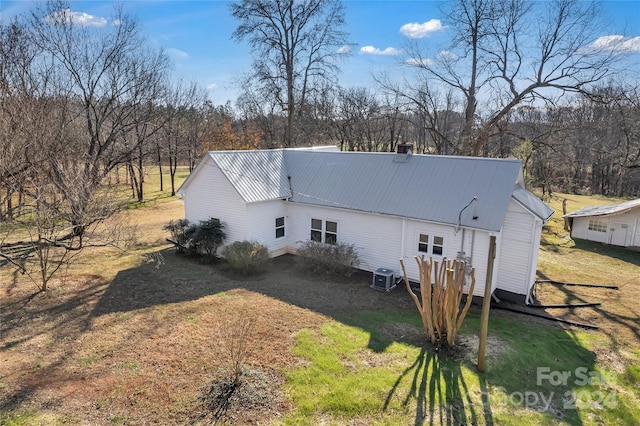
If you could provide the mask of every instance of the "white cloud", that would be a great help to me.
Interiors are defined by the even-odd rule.
[[[118,26],[122,25],[122,21],[118,19],[116,19],[112,22],[112,26]]]
[[[179,49],[173,48],[169,48],[164,51],[168,54],[168,55],[177,60],[183,60],[188,58],[189,57],[188,53],[185,52]]]
[[[364,46],[360,49],[360,53],[365,54],[379,55],[392,56],[397,56],[405,52],[401,49],[397,49],[392,47],[387,47],[386,49],[382,50],[373,46]]]
[[[61,9],[49,15],[44,18],[45,22],[52,24],[63,24],[61,23],[79,25],[85,27],[102,27],[106,26],[107,22],[105,18],[93,16],[84,12],[76,12],[69,9]]]
[[[413,66],[423,67],[427,67],[431,66],[434,62],[430,59],[426,58],[410,58],[406,60],[406,64]]]
[[[597,49],[602,49],[618,51],[636,52],[640,52],[640,36],[632,37],[625,37],[621,35],[610,35],[598,38],[591,46]]]
[[[347,45],[344,45],[337,50],[337,53],[342,54],[347,54],[351,53],[352,49],[351,46]]]
[[[450,51],[444,50],[443,50],[438,53],[438,57],[446,61],[452,61],[458,59],[458,56],[454,53]]]
[[[206,86],[206,89],[210,90],[214,90],[218,88],[218,85],[215,83],[211,83]]]
[[[435,32],[441,31],[448,27],[442,25],[441,21],[438,19],[432,19],[428,21],[421,24],[416,22],[403,25],[400,29],[400,33],[409,38],[416,39],[426,37]]]

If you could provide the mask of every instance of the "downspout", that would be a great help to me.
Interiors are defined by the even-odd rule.
[[[402,235],[401,240],[400,255],[400,259],[404,258],[406,239],[406,219],[403,218],[402,223]]]

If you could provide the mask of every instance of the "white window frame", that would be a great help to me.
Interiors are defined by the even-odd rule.
[[[600,216],[594,216],[589,218],[588,229],[590,231],[606,233],[608,229],[608,218]]]
[[[415,246],[418,254],[423,254],[429,256],[439,257],[443,257],[445,253],[446,239],[444,235],[435,233],[427,232],[418,232],[416,237],[416,241]],[[440,243],[436,243],[435,239],[439,239]],[[440,254],[433,251],[440,251]],[[426,251],[422,250],[422,248],[426,248]]]
[[[338,235],[339,225],[337,220],[323,219],[316,218],[312,217],[310,220],[310,240],[319,242],[327,244],[337,244],[338,240]],[[335,224],[335,231],[329,229],[328,224]],[[320,233],[320,238],[313,238],[314,232],[317,234]],[[314,221],[320,222],[320,226],[314,226]],[[327,236],[333,236],[333,237],[328,240]],[[330,241],[332,239],[335,241]]]
[[[286,223],[285,216],[275,217],[275,238],[277,239],[284,238],[286,235],[286,229],[285,227]],[[278,220],[282,218],[282,225],[278,226]],[[282,235],[278,235],[279,231],[280,229],[282,233]]]

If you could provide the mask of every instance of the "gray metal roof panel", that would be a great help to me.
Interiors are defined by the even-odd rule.
[[[257,150],[255,151],[212,151],[208,154],[246,202],[253,202],[287,198],[291,195],[289,188],[286,168],[284,163],[282,150]]]
[[[362,211],[393,215],[456,225],[461,211],[476,196],[478,202],[473,206],[477,216],[474,221],[472,209],[466,209],[460,217],[462,225],[496,232],[500,230],[520,171],[520,160],[421,155],[410,156],[406,162],[396,161],[399,155],[390,153],[318,152],[284,150],[284,157],[288,173],[291,177],[292,201],[302,203],[345,208]]]
[[[640,207],[640,199],[630,201],[617,204],[613,204],[600,206],[589,206],[567,214],[563,217],[573,217],[596,216],[614,214],[620,214],[625,212],[631,209]]]
[[[513,197],[522,205],[545,222],[549,219],[554,212],[554,210],[539,199],[533,194],[520,186],[516,185],[513,192]]]

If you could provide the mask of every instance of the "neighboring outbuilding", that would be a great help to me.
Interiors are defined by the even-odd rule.
[[[483,296],[486,277],[490,236],[496,235],[497,246],[492,286],[497,296],[525,302],[530,295],[535,279],[541,229],[554,211],[525,189],[520,160],[426,155],[412,155],[410,149],[404,146],[401,153],[340,152],[334,147],[240,151],[213,151],[206,154],[178,191],[185,203],[185,218],[191,222],[218,217],[225,225],[228,243],[245,240],[256,241],[268,247],[272,257],[288,253],[295,254],[300,243],[311,239],[329,243],[338,242],[356,245],[361,261],[361,269],[374,272],[380,268],[400,272],[399,259],[423,255],[437,259],[464,259],[475,268],[476,285],[474,295]],[[418,265],[412,259],[405,262],[409,279],[418,281]]]
[[[572,238],[586,240],[630,248],[640,248],[640,199],[624,202],[625,203],[599,206],[589,206],[563,216],[568,219]]]

